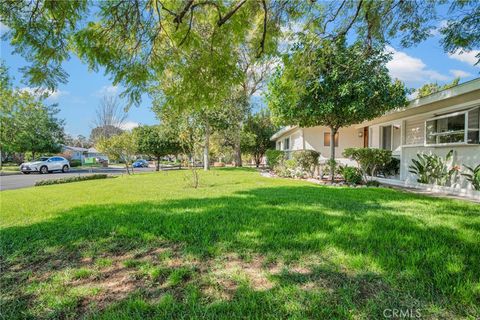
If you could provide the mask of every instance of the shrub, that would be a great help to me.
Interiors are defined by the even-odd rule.
[[[82,165],[81,160],[74,159],[76,160],[70,160],[70,167],[77,167]]]
[[[271,149],[266,151],[267,165],[268,167],[272,169],[279,164],[284,157],[284,152],[279,150]]]
[[[392,156],[392,152],[388,150],[372,148],[348,148],[343,152],[344,156],[356,161],[359,165],[366,182],[367,180],[367,175],[374,176],[376,175],[378,169],[384,166],[391,161]]]
[[[464,167],[470,172],[468,173],[462,173],[462,175],[466,177],[467,181],[468,181],[471,183],[475,190],[480,190],[480,164],[474,168],[464,165]]]
[[[301,150],[303,151],[298,151],[294,152],[293,158],[296,160],[297,164],[304,172],[308,173],[310,177],[314,175],[315,170],[317,167],[320,154],[319,152],[312,150]]]
[[[351,184],[360,184],[362,181],[362,175],[359,169],[354,167],[350,167],[346,166],[348,167],[343,167],[341,173],[342,174],[344,178],[346,183]]]
[[[79,176],[71,177],[56,179],[50,179],[37,181],[34,186],[42,186],[47,185],[60,184],[74,182],[90,180],[103,179],[108,178],[108,174],[93,174],[95,175],[83,176]]]
[[[298,165],[297,161],[294,159],[291,159],[280,162],[274,169],[275,173],[279,176],[283,177],[296,178],[302,177],[306,174],[305,173]]]
[[[380,185],[380,183],[379,182],[375,180],[370,180],[372,181],[368,181],[366,182],[366,186],[372,187],[370,186],[379,187]]]
[[[409,166],[409,172],[417,175],[417,182],[428,184],[436,184],[444,187],[449,182],[451,183],[457,171],[457,167],[446,165],[453,157],[453,150],[450,150],[444,158],[441,157],[435,154],[417,154],[417,159],[412,159],[413,164]]]
[[[399,159],[395,157],[391,157],[390,161],[385,164],[378,169],[378,172],[384,176],[384,177],[388,177],[398,175],[400,171],[400,159]]]

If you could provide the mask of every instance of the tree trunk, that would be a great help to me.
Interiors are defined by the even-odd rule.
[[[330,150],[331,156],[330,154],[331,165],[330,170],[331,176],[331,180],[332,184],[334,182],[335,172],[335,136],[337,132],[337,129],[333,127],[330,127],[331,131],[330,142]]]
[[[127,170],[127,174],[130,175],[129,166],[128,168],[128,164],[129,163],[125,162],[126,170]]]
[[[0,149],[0,170],[2,167],[3,162],[2,159],[3,156],[1,148]]]
[[[32,161],[35,160],[35,153],[36,152],[32,151]]]
[[[204,153],[203,158],[204,166],[204,170],[207,171],[209,170],[209,149],[210,131],[210,127],[207,119],[205,129],[205,138]]]
[[[160,167],[160,156],[157,156],[157,158],[156,171],[159,171]]]
[[[243,163],[242,162],[241,151],[240,134],[240,130],[237,134],[236,138],[235,136],[234,149],[234,155],[235,167],[242,167]]]
[[[241,154],[241,147],[239,142],[237,143],[235,143],[234,154],[235,162],[235,166],[237,167],[241,167],[243,166]]]

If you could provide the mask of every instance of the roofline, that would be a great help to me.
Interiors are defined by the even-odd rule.
[[[270,141],[273,141],[277,139],[283,135],[298,128],[298,126],[287,126],[282,128],[273,135],[271,136]]]
[[[427,96],[410,100],[409,104],[405,107],[396,109],[381,116],[368,121],[367,121],[354,125],[358,128],[371,125],[382,121],[378,121],[382,118],[386,116],[391,116],[398,113],[399,114],[404,111],[410,110],[434,103],[442,100],[451,98],[478,90],[480,90],[480,78],[476,78],[460,84],[454,87],[442,90],[431,94]],[[298,126],[286,126],[275,133],[269,140],[273,141],[292,130],[298,128]]]

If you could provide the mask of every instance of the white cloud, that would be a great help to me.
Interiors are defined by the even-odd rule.
[[[457,51],[453,53],[449,53],[448,56],[452,59],[453,59],[469,64],[473,66],[479,60],[476,56],[480,54],[480,50],[476,50],[466,51],[457,50]],[[480,63],[475,66],[480,68]]]
[[[2,35],[10,30],[10,28],[1,22],[0,23],[0,35]]]
[[[107,85],[109,86],[104,86],[99,90],[96,93],[97,96],[103,96],[107,95],[108,96],[112,96],[117,95],[117,94],[119,90],[118,86],[112,85]]]
[[[462,78],[468,77],[472,75],[471,73],[461,70],[455,69],[451,69],[449,70],[452,75],[457,78],[457,77]]]
[[[45,93],[48,97],[46,98],[53,101],[57,101],[61,96],[65,96],[69,94],[69,91],[55,90],[54,91],[47,89],[31,87],[25,87],[19,89],[20,91],[27,92],[33,95],[40,96],[44,95]]]
[[[139,123],[137,122],[132,121],[128,121],[123,124],[122,123],[121,129],[130,131],[131,130],[139,126]]]
[[[442,74],[432,69],[428,69],[426,64],[419,58],[413,57],[402,51],[398,51],[389,45],[386,50],[392,54],[392,60],[387,63],[387,67],[389,70],[392,77],[397,78],[403,81],[408,82],[421,83],[435,81],[445,81],[450,79],[450,77]]]

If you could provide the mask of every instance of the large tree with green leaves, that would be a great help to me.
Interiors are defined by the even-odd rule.
[[[242,128],[241,141],[241,147],[243,152],[252,155],[257,167],[260,165],[261,161],[267,150],[275,146],[273,142],[269,140],[278,128],[271,120],[270,113],[266,110],[262,110],[257,113],[252,115],[249,115]]]
[[[56,105],[45,105],[43,101],[43,96],[13,88],[8,75],[7,69],[2,65],[0,73],[0,152],[21,152],[19,153],[31,152],[33,157],[39,153],[50,153],[59,151],[64,140],[63,120],[56,118],[59,111]]]
[[[406,90],[401,82],[392,80],[386,67],[390,57],[381,47],[365,47],[363,43],[357,42],[349,46],[344,38],[335,41],[327,40],[309,39],[305,36],[297,44],[291,54],[284,56],[284,68],[278,71],[269,85],[268,104],[276,120],[283,124],[307,127],[320,125],[329,127],[333,138],[340,128],[378,117],[388,111],[406,105]],[[331,159],[335,160],[335,144],[330,142],[331,150],[330,155]]]
[[[313,1],[294,0],[278,1],[261,0],[257,1],[238,0],[234,1],[164,0],[89,1],[85,0],[66,1],[45,0],[5,0],[0,7],[1,22],[10,29],[4,37],[10,40],[16,51],[31,63],[22,70],[31,86],[42,86],[52,89],[60,82],[66,82],[68,75],[61,65],[74,53],[93,68],[103,67],[116,84],[122,84],[132,101],[138,101],[150,82],[158,82],[166,63],[172,58],[181,56],[185,47],[204,50],[204,26],[200,22],[207,17],[216,35],[231,33],[256,49],[258,56],[277,43],[271,40],[278,36],[281,26],[289,23],[305,25],[305,29],[312,30],[322,39],[338,39],[344,36],[354,34],[357,39],[368,45],[389,41],[396,36],[404,46],[413,45],[431,36],[433,29],[438,29],[443,36],[441,41],[445,51],[454,52],[478,48],[480,36],[480,6],[477,0],[455,0],[450,2],[389,0],[381,1],[365,0]],[[442,5],[448,12],[448,17],[440,16],[438,12]],[[444,22],[439,29],[440,21]]]
[[[181,147],[177,138],[170,129],[162,125],[149,126],[146,125],[135,128],[133,131],[136,136],[137,146],[139,153],[146,154],[155,157],[157,161],[156,171],[159,171],[160,167],[160,161],[162,156],[177,154],[181,152]]]

